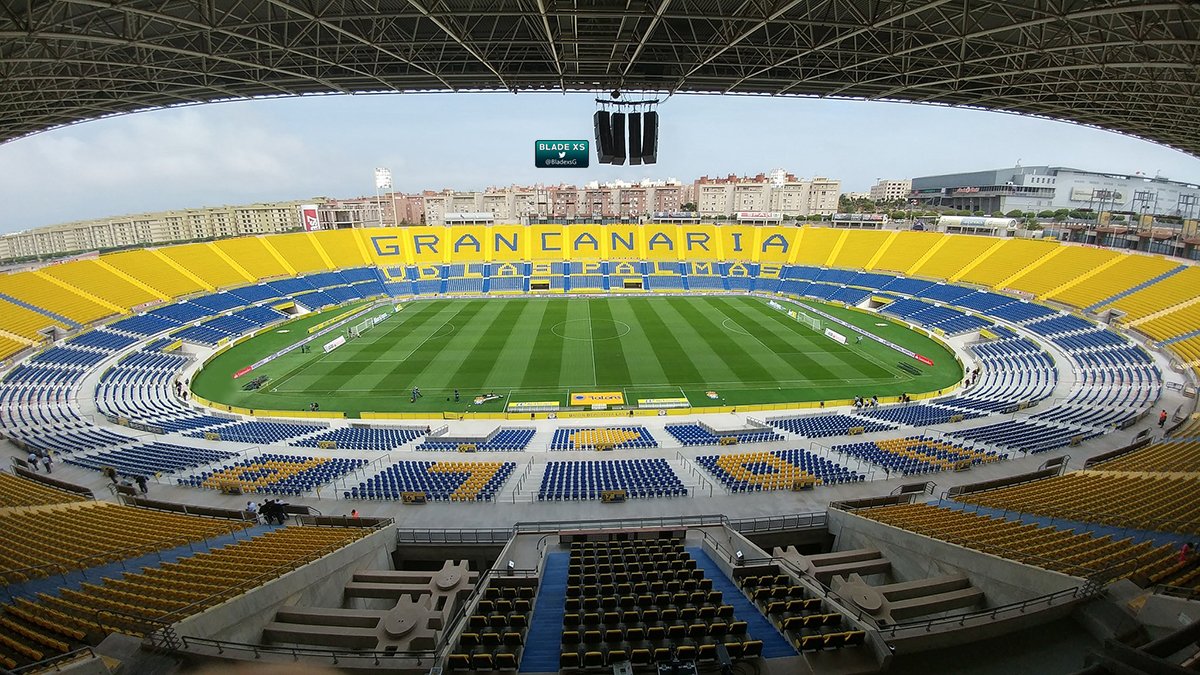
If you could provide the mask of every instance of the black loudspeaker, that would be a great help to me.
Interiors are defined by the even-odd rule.
[[[610,163],[616,165],[624,165],[626,161],[625,113],[613,113],[611,116],[611,137],[612,158]]]
[[[610,125],[610,114],[606,111],[597,111],[594,115],[594,123],[596,147],[596,151],[599,163],[611,163],[613,159],[612,140],[612,135]]]
[[[642,164],[642,113],[630,113],[628,116],[628,153],[630,166]]]
[[[659,121],[657,112],[653,111],[649,111],[644,114],[641,121],[642,131],[640,148],[641,160],[643,164],[655,164],[657,160],[657,137]]]

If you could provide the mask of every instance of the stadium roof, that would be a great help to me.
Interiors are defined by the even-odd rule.
[[[333,93],[499,90],[706,92],[863,98],[969,106],[1065,119],[1132,134],[1200,155],[1200,3],[1181,0],[649,0],[0,0],[0,142],[82,120],[157,107],[253,97]]]

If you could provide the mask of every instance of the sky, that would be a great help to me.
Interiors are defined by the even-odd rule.
[[[899,178],[1012,166],[1049,164],[1116,173],[1161,175],[1177,180],[1200,183],[1200,159],[1144,141],[1071,124],[982,111],[906,104],[812,99],[729,96],[675,96],[661,103],[658,165],[613,167],[593,164],[589,169],[536,169],[533,164],[533,146],[537,139],[591,139],[595,103],[592,94],[430,94],[327,96],[230,102],[138,113],[75,125],[0,144],[0,233],[83,219],[163,210],[328,196],[350,197],[374,193],[373,168],[390,168],[399,191],[451,188],[469,190],[498,185],[677,178],[689,182],[702,175],[751,174],[784,168],[801,177],[822,176],[841,179],[843,191],[864,191],[879,178]]]

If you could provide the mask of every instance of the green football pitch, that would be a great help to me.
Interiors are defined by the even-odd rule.
[[[193,380],[195,394],[213,401],[252,409],[305,410],[315,401],[323,411],[343,411],[352,417],[364,412],[501,412],[509,402],[557,401],[565,407],[572,392],[621,392],[629,405],[646,398],[687,398],[693,406],[764,404],[816,401],[934,391],[958,382],[963,372],[952,354],[938,342],[882,317],[806,300],[826,312],[934,360],[930,367],[869,339],[843,345],[768,306],[766,299],[748,296],[619,296],[606,298],[514,298],[418,300],[402,303],[402,310],[327,355],[318,347],[336,334],[319,339],[308,354],[295,350],[236,380],[232,373],[307,336],[309,326],[347,312],[347,306],[304,317],[240,344],[215,357]],[[260,375],[269,378],[261,389],[245,392],[242,385]],[[475,397],[490,392],[502,398],[474,406]],[[419,386],[422,396],[412,402],[412,388]],[[460,402],[453,401],[453,389],[460,392]],[[378,307],[366,317],[387,311]]]

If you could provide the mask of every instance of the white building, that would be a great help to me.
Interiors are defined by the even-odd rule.
[[[907,198],[912,189],[912,179],[897,180],[885,179],[878,182],[870,188],[869,198],[877,202],[884,201],[888,202],[905,199]]]

